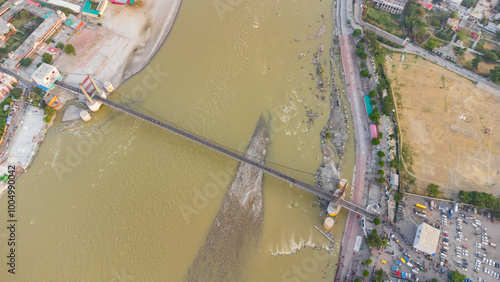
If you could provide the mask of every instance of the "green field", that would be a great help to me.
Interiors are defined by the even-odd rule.
[[[363,19],[364,21],[373,25],[390,33],[399,37],[404,38],[403,30],[401,29],[399,21],[399,16],[391,14],[391,13],[374,8],[372,2],[368,2],[365,6],[363,10]]]

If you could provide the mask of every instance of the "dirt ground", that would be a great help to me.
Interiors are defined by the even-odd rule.
[[[498,66],[498,64],[492,63],[487,63],[483,61],[481,61],[478,66],[478,70],[473,72],[475,72],[482,75],[489,75],[491,69],[492,69],[496,66]],[[467,51],[466,51],[464,55],[465,56],[460,56],[458,62],[460,65],[464,65],[467,61],[472,61],[475,57],[471,52]],[[486,44],[485,43],[485,48],[486,48]],[[487,50],[491,50],[489,49],[487,49]]]
[[[390,76],[398,110],[399,123],[402,133],[402,143],[409,146],[409,153],[413,161],[406,164],[413,176],[417,178],[415,187],[422,193],[430,182],[441,186],[440,192],[448,196],[456,196],[459,190],[490,192],[496,195],[500,195],[500,109],[500,99],[476,87],[470,81],[419,57],[410,55],[402,62],[399,53],[387,57],[387,69]]]

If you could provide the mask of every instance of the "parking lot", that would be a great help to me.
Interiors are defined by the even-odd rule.
[[[473,281],[495,281],[500,280],[500,252],[496,249],[500,241],[500,236],[494,236],[494,230],[499,231],[498,223],[493,223],[490,217],[475,212],[473,207],[468,205],[455,204],[451,202],[442,200],[433,200],[432,207],[430,200],[423,197],[407,195],[398,216],[402,219],[392,228],[388,247],[375,256],[377,266],[383,268],[390,276],[390,281],[397,281],[402,278],[412,281],[428,281],[435,277],[440,281],[448,281],[447,273],[457,270]],[[440,230],[440,236],[435,256],[430,256],[412,248],[418,226],[424,222]],[[415,207],[416,204],[424,205],[425,209]]]

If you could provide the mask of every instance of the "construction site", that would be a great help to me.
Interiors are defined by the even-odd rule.
[[[403,172],[402,183],[410,191],[425,194],[426,187],[432,183],[440,186],[440,196],[451,197],[456,196],[459,190],[487,192],[496,195],[500,194],[499,180],[500,176],[500,136],[499,132],[500,118],[500,97],[478,88],[470,81],[446,69],[414,55],[395,53],[386,57],[387,71],[391,78],[401,136],[400,141],[403,156],[401,166]]]

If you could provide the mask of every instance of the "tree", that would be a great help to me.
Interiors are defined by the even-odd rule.
[[[75,49],[73,45],[70,44],[66,44],[68,45],[64,46],[64,52],[67,54],[71,54],[69,55],[75,54]]]
[[[360,76],[363,77],[368,77],[369,73],[369,71],[365,69],[366,70],[363,70],[360,72]]]
[[[379,113],[374,111],[375,112],[372,112],[369,116],[369,118],[370,120],[378,122],[380,118],[380,114]]]
[[[57,48],[62,50],[64,48],[64,44],[62,42],[58,42],[56,46]]]
[[[361,30],[359,29],[355,29],[352,35],[354,36],[358,36],[361,35]]]
[[[461,3],[462,6],[469,8],[474,7],[476,3],[474,0],[463,0]]]
[[[394,195],[394,200],[398,203],[402,201],[402,197],[401,194],[398,193]]]
[[[456,31],[457,37],[458,39],[464,43],[468,42],[469,35],[469,31],[465,29],[462,29],[457,32]]]
[[[20,88],[14,88],[12,89],[11,89],[9,93],[10,93],[11,97],[15,99],[19,99],[21,96],[23,92],[24,91]]]
[[[458,17],[458,15],[456,11],[454,11],[451,13],[451,17],[454,19],[457,19]]]
[[[466,279],[466,275],[462,274],[456,270],[451,272],[450,273],[450,277],[449,277],[451,282],[462,282]]]
[[[362,59],[366,59],[367,58],[367,54],[362,50],[361,49],[357,49],[355,53],[357,55]]]
[[[440,282],[437,280],[439,279],[433,278],[429,281],[427,282]]]
[[[368,258],[366,261],[366,265],[367,263],[368,265],[372,263],[372,259]]]
[[[363,280],[359,278],[357,278],[353,281],[356,282],[363,282]]]
[[[370,98],[375,98],[377,94],[377,91],[375,90],[371,90],[373,91],[370,91],[368,95],[369,95]]]
[[[31,64],[33,60],[29,58],[25,58],[20,60],[20,64],[24,67],[29,67]]]
[[[20,13],[19,12],[21,18],[26,18],[30,16],[30,13],[29,12],[25,10],[21,10]]]
[[[363,276],[366,277],[370,276],[369,275],[369,271],[368,270],[364,270],[363,272]]]
[[[423,46],[424,48],[428,50],[432,50],[437,47],[438,47],[440,43],[438,39],[435,37],[431,36],[428,40]]]
[[[439,192],[439,186],[431,183],[432,184],[428,185],[427,190],[428,194],[433,197],[434,197],[438,196]]]
[[[377,248],[382,246],[383,244],[382,240],[379,236],[376,229],[374,229],[367,237],[367,245],[371,247]]]
[[[384,152],[380,151],[377,152],[378,157],[382,158],[386,156]]]
[[[380,167],[383,167],[385,164],[385,162],[381,160],[379,160],[378,163]]]
[[[372,138],[371,144],[375,146],[380,144],[380,140],[377,138]]]
[[[374,220],[374,224],[377,226],[382,222],[380,220],[377,216]]]
[[[495,66],[494,68],[490,70],[490,76],[489,76],[492,82],[496,84],[500,84],[500,66]]]
[[[498,61],[498,56],[494,53],[496,52],[490,51],[486,51],[483,57],[486,62],[494,62]]]
[[[481,57],[480,56],[476,56],[471,62],[472,67],[475,69],[479,68],[478,67],[478,65],[481,61]]]
[[[379,175],[383,176],[385,173],[385,171],[381,169],[379,169],[378,172]]]
[[[44,53],[42,56],[42,62],[48,64],[50,64],[52,62],[53,58],[53,56],[48,53]]]
[[[384,270],[380,268],[375,271],[375,278],[376,282],[382,282],[388,278],[388,276],[384,271]]]

